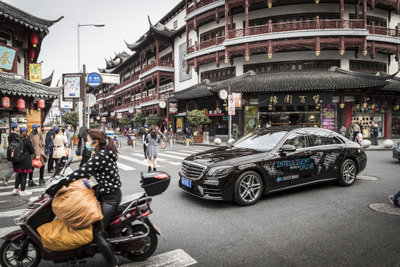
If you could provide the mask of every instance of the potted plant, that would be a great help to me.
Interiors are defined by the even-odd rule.
[[[212,121],[206,116],[205,116],[204,112],[196,109],[191,111],[190,111],[186,117],[188,122],[193,128],[193,133],[199,133],[200,131],[199,132],[200,125],[208,124]],[[203,141],[203,135],[197,134],[198,135],[193,134],[194,141],[197,143],[202,143]]]

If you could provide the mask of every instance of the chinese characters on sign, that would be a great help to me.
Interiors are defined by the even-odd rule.
[[[41,65],[42,64],[33,63],[31,64],[29,64],[29,80],[33,82],[42,82]]]
[[[0,45],[0,69],[11,70],[12,70],[16,56],[16,50]]]
[[[310,92],[312,93],[283,93],[271,94],[259,95],[259,106],[266,106],[270,105],[275,106],[309,106],[327,104],[332,103],[332,99],[333,97],[332,93],[328,92],[314,92],[316,93]]]

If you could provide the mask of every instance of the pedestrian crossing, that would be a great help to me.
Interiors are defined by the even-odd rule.
[[[159,151],[159,156],[157,159],[158,163],[157,168],[167,168],[168,165],[179,166],[186,157],[198,152],[199,152],[209,149],[206,147],[202,147],[198,149],[177,149],[167,148]],[[147,169],[148,163],[147,159],[144,159],[144,155],[142,151],[137,150],[133,151],[128,151],[118,154],[118,159],[117,164],[120,172],[127,171],[133,171],[143,169],[144,165]],[[7,225],[0,225],[0,237],[1,237],[15,230],[19,229],[19,227],[11,224],[11,227],[9,220],[13,219],[19,216],[24,209],[26,205],[24,205],[19,207],[20,209],[7,210],[3,211],[0,210],[0,218],[8,221]],[[0,181],[0,206],[4,203],[12,201],[12,196],[11,192],[14,187],[15,179],[13,175],[7,186],[2,185]],[[29,199],[30,202],[35,200],[38,196],[44,192],[43,186],[39,186],[35,187],[27,187],[27,190],[33,193],[32,195],[23,197]],[[37,185],[39,182],[38,173],[35,171],[33,180]],[[43,179],[47,180],[52,176],[46,173]],[[67,167],[66,174],[72,172],[72,169],[68,168]],[[3,222],[1,219],[0,223]]]

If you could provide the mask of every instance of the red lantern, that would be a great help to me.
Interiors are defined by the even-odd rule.
[[[32,32],[31,35],[31,42],[33,46],[33,47],[37,47],[38,41],[39,41],[38,34],[36,32]]]
[[[41,99],[39,100],[38,101],[38,107],[39,111],[40,109],[44,109],[45,107],[45,101]]]
[[[25,101],[22,99],[18,99],[17,104],[18,111],[19,110],[24,110],[25,108]]]
[[[10,99],[8,97],[4,97],[1,99],[2,107],[6,109],[10,108],[11,104],[10,106]]]
[[[30,48],[28,52],[28,56],[31,60],[32,62],[35,57],[35,50],[31,48]]]

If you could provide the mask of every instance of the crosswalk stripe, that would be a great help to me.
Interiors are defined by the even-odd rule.
[[[145,166],[149,165],[147,163],[147,161],[146,161],[135,159],[134,158],[123,155],[119,155],[118,157],[126,160],[140,164]]]
[[[186,153],[171,151],[165,151],[165,153],[166,153],[170,154],[168,153],[179,155],[185,156],[186,157],[192,155],[192,153]]]
[[[0,212],[0,216],[1,218],[10,217],[18,217],[21,213],[23,209],[17,209],[19,210],[14,210],[10,211]]]
[[[136,168],[131,167],[125,164],[118,162],[117,161],[118,168],[123,170],[125,171],[136,170]]]
[[[18,226],[9,226],[11,227],[6,227],[0,228],[0,237],[2,237],[11,232],[17,230],[22,229]]]
[[[172,155],[161,154],[162,155],[161,159],[163,156],[165,158],[166,157],[180,159],[178,160],[183,160],[185,157],[178,156]],[[157,157],[159,158],[161,157],[159,157]],[[159,155],[160,156],[160,153]]]
[[[28,191],[33,193],[34,192],[44,192],[44,188],[35,188],[33,189],[27,188],[27,192]],[[1,191],[0,196],[12,196],[12,192],[10,191],[8,192],[2,192]]]

